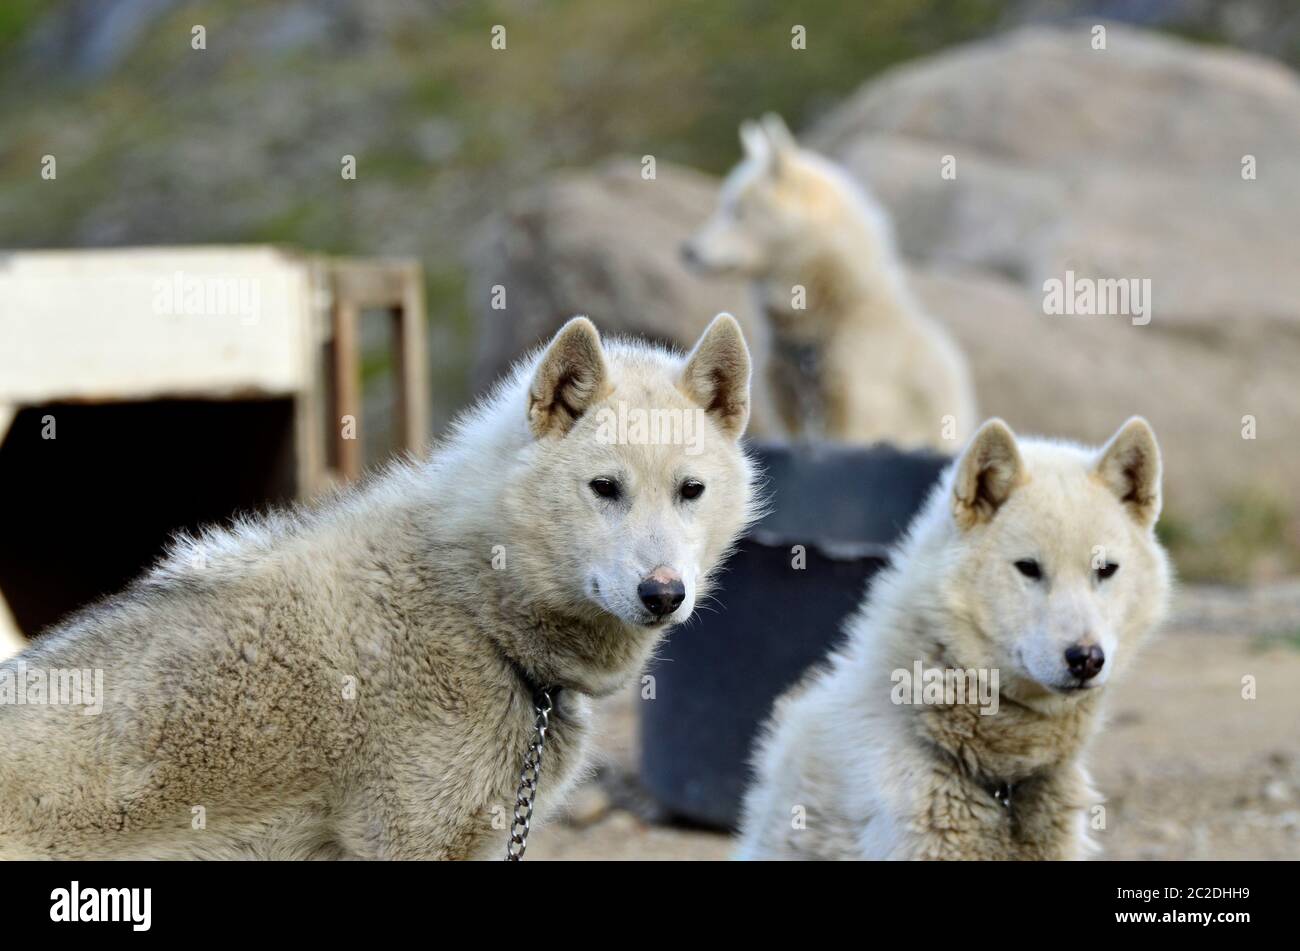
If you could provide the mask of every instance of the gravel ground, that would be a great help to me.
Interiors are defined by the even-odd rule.
[[[1253,589],[1190,587],[1179,592],[1175,617],[1109,699],[1108,722],[1091,751],[1091,769],[1107,801],[1106,828],[1097,835],[1105,857],[1119,859],[1300,859],[1300,579]],[[665,824],[636,779],[636,697],[632,695],[608,701],[603,722],[602,766],[574,797],[567,818],[538,829],[530,842],[529,859],[725,859],[732,845],[727,835]],[[1255,677],[1256,700],[1242,699],[1242,677]]]

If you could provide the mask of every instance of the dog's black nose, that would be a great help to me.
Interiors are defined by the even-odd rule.
[[[1098,645],[1091,645],[1085,646],[1076,644],[1066,648],[1065,655],[1067,664],[1072,675],[1083,680],[1089,680],[1096,676],[1103,667],[1105,660],[1104,651]]]
[[[683,581],[679,579],[664,581],[649,578],[638,585],[638,594],[642,602],[652,615],[659,618],[669,615],[679,607],[685,598],[685,587]]]

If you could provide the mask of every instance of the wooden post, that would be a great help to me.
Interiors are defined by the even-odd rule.
[[[423,452],[429,436],[429,404],[424,301],[422,272],[418,262],[364,262],[332,261],[332,283],[335,319],[334,340],[336,415],[353,414],[360,427],[362,410],[358,321],[363,310],[386,310],[392,322],[394,417],[394,447],[417,455]],[[360,475],[364,461],[360,440],[343,440],[340,435],[338,442],[339,476],[351,480]]]
[[[420,268],[414,265],[403,268],[401,305],[394,310],[394,388],[396,396],[395,414],[402,448],[415,455],[423,453],[429,433],[429,400],[426,347],[424,294]]]
[[[334,417],[331,421],[336,442],[339,473],[346,480],[353,480],[361,475],[363,459],[360,436],[361,416],[361,375],[358,333],[359,307],[355,301],[336,291],[334,306]],[[352,438],[344,438],[344,416],[353,416]]]

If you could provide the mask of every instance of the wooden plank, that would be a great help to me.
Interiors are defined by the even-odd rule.
[[[0,257],[0,402],[31,404],[56,401],[102,401],[175,397],[224,398],[291,395],[309,384],[299,350],[304,299],[311,289],[305,260],[268,247],[220,248],[154,248],[16,252]]]
[[[336,293],[334,304],[334,397],[333,418],[330,422],[336,439],[339,474],[346,480],[356,479],[361,475],[363,463],[360,430],[362,425],[361,372],[358,326],[360,310],[353,301]],[[348,427],[344,420],[345,416],[352,416],[353,423]],[[349,431],[352,438],[345,438]]]
[[[335,430],[326,428],[327,416],[334,410],[327,399],[333,387],[325,361],[326,349],[333,336],[333,320],[328,266],[324,259],[317,257],[309,260],[310,292],[303,304],[304,309],[303,320],[307,330],[300,342],[301,357],[308,382],[294,399],[295,489],[299,499],[310,499],[323,493],[330,486],[331,474],[327,464],[330,450],[330,433]]]
[[[362,310],[388,308],[401,301],[408,281],[408,274],[411,264],[405,261],[374,261],[335,259],[333,263],[334,285],[336,291]]]
[[[430,398],[427,361],[426,320],[422,272],[418,265],[411,265],[405,270],[401,303],[395,314],[395,334],[394,388],[396,395],[398,432],[404,449],[416,455],[424,453],[430,434],[429,411]]]

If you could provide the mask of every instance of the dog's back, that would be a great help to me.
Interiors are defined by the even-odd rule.
[[[46,703],[0,704],[0,849],[39,855],[103,855],[165,857],[170,854],[253,854],[293,858],[329,851],[324,790],[360,757],[366,741],[361,702],[347,702],[347,685],[365,671],[361,632],[386,630],[397,619],[372,611],[356,556],[355,515],[315,516],[308,522],[285,515],[187,544],[124,593],[82,612],[4,666],[42,679],[55,670],[103,676],[102,709]],[[357,499],[375,525],[398,530],[396,513]]]

